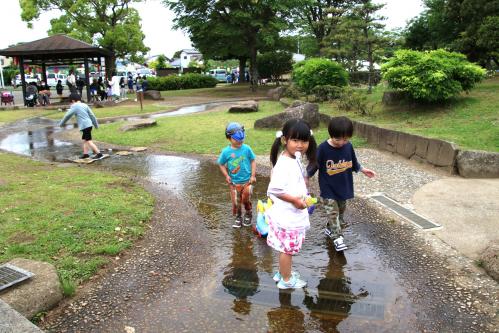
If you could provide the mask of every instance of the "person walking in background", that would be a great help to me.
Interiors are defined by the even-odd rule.
[[[76,79],[76,84],[79,95],[82,96],[82,92],[85,85],[85,81],[79,76],[77,76]]]
[[[144,91],[144,92],[148,90],[148,85],[147,76],[144,75],[142,78],[142,91]]]
[[[112,96],[111,100],[119,101],[121,93],[120,83],[121,79],[120,76],[118,76],[116,72],[112,72],[112,77],[109,83],[112,89]]]
[[[70,95],[72,93],[76,93],[76,78],[73,70],[70,70],[66,82],[70,91]]]
[[[309,169],[308,176],[312,177],[318,169],[319,173],[319,183],[321,200],[328,217],[325,234],[332,239],[337,251],[341,251],[347,249],[342,233],[341,226],[346,224],[344,220],[344,213],[346,209],[346,200],[350,199],[354,197],[353,179],[353,171],[362,173],[370,178],[375,177],[375,172],[360,165],[357,159],[353,146],[349,141],[353,134],[353,123],[348,117],[332,117],[328,126],[328,130],[330,138],[319,145],[317,153],[317,165],[313,168]]]
[[[129,94],[134,93],[134,88],[133,90],[134,83],[132,73],[129,72],[128,75],[127,82],[128,88],[128,92]]]
[[[82,159],[89,158],[89,152],[91,149],[94,154],[93,159],[99,159],[103,157],[103,155],[98,148],[93,142],[91,133],[93,127],[98,128],[98,123],[94,114],[88,105],[81,102],[81,96],[76,93],[71,93],[69,97],[71,104],[70,108],[59,123],[59,127],[63,127],[66,122],[73,116],[75,116],[78,124],[79,129],[82,133],[83,147],[83,154],[79,157]]]
[[[290,119],[284,125],[282,131],[278,131],[271,149],[270,159],[273,166],[270,182],[268,186],[267,194],[274,203],[266,212],[269,225],[269,230],[267,238],[267,244],[279,253],[279,270],[273,277],[279,289],[304,288],[307,283],[299,278],[299,274],[292,271],[292,256],[300,251],[305,238],[306,230],[310,227],[309,216],[305,199],[308,194],[306,183],[307,174],[300,160],[301,154],[306,155],[310,167],[316,166],[316,143],[309,124],[300,119]],[[278,156],[281,148],[283,148],[282,153]]]
[[[125,79],[124,77],[120,77],[119,85],[120,89],[120,99],[123,100],[126,98],[126,88]]]
[[[256,173],[256,163],[255,156],[252,150],[248,145],[244,144],[245,134],[244,127],[238,123],[232,122],[227,125],[225,131],[225,135],[230,144],[223,149],[217,161],[219,165],[220,170],[229,186],[232,204],[232,212],[236,217],[233,227],[239,229],[242,225],[251,227],[252,221],[252,205],[251,200],[252,186],[256,181],[255,175]],[[242,216],[242,205],[244,205],[245,211],[244,220]]]
[[[60,98],[60,102],[62,102],[63,94],[64,87],[63,87],[61,79],[60,81],[59,79],[56,85],[56,92],[59,98]]]

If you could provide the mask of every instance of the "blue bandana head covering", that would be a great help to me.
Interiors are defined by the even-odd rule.
[[[234,122],[227,124],[226,131],[226,135],[239,142],[244,140],[245,138],[245,133],[244,126],[242,126],[238,123]]]

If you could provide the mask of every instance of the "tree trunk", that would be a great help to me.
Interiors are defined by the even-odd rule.
[[[115,71],[116,67],[115,68],[116,56],[113,54],[112,56],[106,57],[105,58],[106,76],[106,77],[110,79]]]
[[[250,77],[251,89],[254,93],[257,89],[258,81],[258,73],[256,64],[257,60],[257,49],[255,43],[253,43],[250,47]]]
[[[371,94],[372,92],[372,74],[374,69],[373,62],[373,58],[372,41],[369,40],[369,36],[368,29],[364,29],[364,33],[366,40],[367,52],[367,56],[369,65],[368,74],[368,93]]]
[[[246,70],[246,65],[247,57],[241,57],[237,60],[239,60],[239,79],[238,83],[241,83],[246,82],[245,72]]]

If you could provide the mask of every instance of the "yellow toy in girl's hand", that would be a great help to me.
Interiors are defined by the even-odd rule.
[[[318,199],[311,196],[312,195],[308,195],[304,198],[305,204],[306,204],[308,208],[308,212],[310,216],[313,212],[314,212],[315,208],[316,203],[317,205]]]

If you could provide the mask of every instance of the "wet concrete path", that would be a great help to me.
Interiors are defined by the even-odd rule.
[[[324,216],[319,208],[311,218],[312,225],[301,253],[294,258],[294,267],[310,284],[305,290],[279,291],[271,278],[277,266],[275,253],[248,228],[233,229],[227,189],[214,161],[204,158],[190,158],[175,156],[137,154],[129,156],[113,156],[89,166],[127,174],[145,185],[158,199],[151,229],[135,248],[118,258],[102,275],[50,314],[42,327],[51,332],[195,332],[436,332],[492,332],[487,317],[475,307],[474,291],[458,289],[442,259],[429,251],[427,244],[415,236],[411,228],[389,222],[362,199],[353,200],[348,209],[346,236],[351,248],[343,254],[337,254],[323,234]],[[79,153],[79,147],[53,138],[53,122],[42,120],[29,120],[17,128],[30,129],[27,134],[12,127],[9,135],[0,142],[0,148],[46,160],[59,162]],[[260,173],[253,198],[264,198],[268,179]]]

